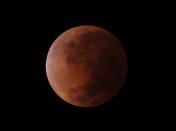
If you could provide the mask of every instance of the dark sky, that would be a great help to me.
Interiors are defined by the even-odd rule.
[[[117,4],[110,4],[102,6],[100,3],[93,6],[86,5],[83,1],[82,6],[77,5],[72,7],[58,4],[58,6],[46,3],[44,4],[26,3],[22,3],[23,6],[15,6],[19,8],[12,8],[10,12],[5,11],[2,22],[4,38],[3,36],[4,43],[2,48],[4,65],[8,69],[4,76],[5,80],[3,86],[3,91],[2,96],[4,113],[6,114],[7,122],[17,121],[19,123],[15,126],[20,127],[20,122],[27,127],[43,127],[47,126],[56,127],[59,129],[60,126],[74,124],[73,129],[81,128],[81,125],[92,130],[96,127],[111,130],[111,128],[117,129],[124,128],[135,129],[142,125],[147,126],[146,120],[150,121],[150,125],[161,125],[163,116],[162,117],[159,111],[165,102],[163,100],[162,93],[164,89],[157,86],[157,79],[156,75],[159,71],[156,64],[156,60],[160,61],[158,54],[154,55],[158,46],[157,38],[159,38],[158,34],[161,30],[158,25],[159,20],[161,15],[158,11],[154,12],[154,6],[149,9],[142,6],[135,8],[125,5],[123,7]],[[98,26],[107,30],[116,36],[120,40],[124,47],[128,56],[129,70],[127,79],[123,89],[113,100],[101,106],[94,108],[82,108],[71,106],[60,99],[52,90],[48,82],[45,71],[46,55],[53,41],[63,32],[69,28],[85,24]],[[155,124],[156,120],[159,124]]]

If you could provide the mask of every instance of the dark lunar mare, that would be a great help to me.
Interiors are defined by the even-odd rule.
[[[81,38],[77,43],[74,41],[70,41],[67,46],[66,53],[64,54],[67,54],[66,61],[67,59],[68,64],[84,64],[88,69],[91,73],[91,81],[90,81],[84,85],[83,90],[83,94],[81,95],[75,96],[77,100],[81,103],[85,103],[90,97],[94,97],[100,92],[111,92],[116,90],[116,86],[118,86],[118,85],[117,81],[112,79],[112,77],[119,77],[116,75],[114,75],[114,72],[117,72],[119,67],[118,66],[118,62],[117,58],[112,50],[113,48],[117,48],[114,41],[111,39],[109,39],[105,33],[99,32],[95,31],[97,32],[87,32],[82,34]],[[96,55],[98,54],[99,55],[97,61],[93,60],[91,55]],[[108,44],[104,45],[103,46],[103,42],[108,42]],[[96,46],[92,46],[92,44],[96,44]]]

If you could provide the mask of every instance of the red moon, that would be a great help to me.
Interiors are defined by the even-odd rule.
[[[46,63],[46,72],[48,80],[52,88],[56,94],[66,102],[76,106],[85,107],[92,107],[100,105],[105,103],[113,98],[120,90],[122,88],[126,78],[127,72],[127,58],[124,50],[120,42],[117,38],[107,31],[101,28],[94,26],[84,25],[76,27],[70,29],[61,34],[54,42],[50,48],[47,56]]]

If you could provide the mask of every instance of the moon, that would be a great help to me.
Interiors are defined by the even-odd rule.
[[[124,84],[127,74],[127,59],[125,51],[122,45],[118,39],[113,35],[109,32],[99,27],[88,25],[83,25],[81,26],[74,27],[64,32],[54,41],[49,50],[47,55],[46,62],[46,72],[48,80],[52,88],[56,94],[66,102],[76,106],[83,107],[91,107],[98,106],[105,103],[109,101],[120,91]]]

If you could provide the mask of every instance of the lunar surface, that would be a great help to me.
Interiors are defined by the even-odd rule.
[[[68,103],[76,106],[85,107],[92,107],[100,105],[105,103],[113,98],[120,90],[122,88],[126,78],[127,72],[127,60],[125,52],[121,44],[118,39],[114,37],[111,33],[101,28],[94,26],[85,25],[72,28],[66,31],[59,36],[53,43],[49,50],[46,61],[46,72],[48,80],[52,88],[58,96]]]

